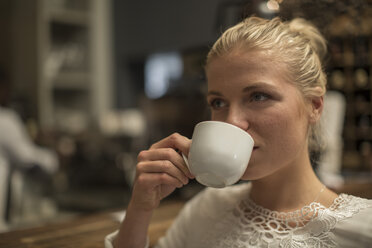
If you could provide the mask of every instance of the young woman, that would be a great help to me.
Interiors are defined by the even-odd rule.
[[[279,19],[267,20],[251,16],[225,32],[213,46],[207,57],[206,70],[208,85],[207,100],[211,108],[212,120],[228,122],[248,132],[254,139],[255,145],[249,164],[242,178],[251,182],[220,189],[207,188],[187,203],[165,237],[159,240],[158,246],[174,248],[221,247],[365,247],[372,244],[372,201],[344,194],[338,195],[325,187],[317,178],[310,163],[309,152],[315,142],[317,126],[323,107],[323,96],[326,90],[326,77],[322,69],[321,60],[326,51],[326,42],[317,29],[309,23],[299,18],[285,23]],[[149,150],[141,152],[138,157],[137,174],[130,203],[124,220],[119,231],[107,237],[106,245],[117,247],[146,247],[147,230],[152,212],[163,198],[193,178],[176,149],[187,155],[192,140],[178,134],[174,134],[151,146]]]

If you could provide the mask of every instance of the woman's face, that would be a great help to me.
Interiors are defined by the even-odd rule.
[[[256,52],[244,52],[234,51],[222,57],[212,59],[206,69],[208,84],[208,91],[207,100],[211,108],[212,120],[222,121],[235,125],[248,132],[256,143],[247,170],[241,179],[252,180],[259,179],[269,175],[282,168],[300,163],[307,158],[307,137],[309,122],[307,106],[296,86],[286,81],[288,73],[283,65],[276,63],[262,53]]]

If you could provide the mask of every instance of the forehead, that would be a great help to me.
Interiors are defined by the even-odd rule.
[[[213,58],[206,67],[206,73],[208,81],[208,87],[213,88],[227,84],[231,87],[233,82],[235,87],[241,84],[245,85],[250,82],[254,82],[263,81],[270,84],[277,85],[285,83],[289,83],[289,73],[284,63],[281,63],[279,60],[265,52],[249,52],[238,50],[236,50],[222,56]]]
[[[206,68],[207,74],[212,74],[217,72],[222,73],[226,73],[231,70],[238,71],[244,71],[248,73],[254,73],[267,72],[284,74],[288,72],[284,64],[275,56],[271,56],[268,52],[258,51],[244,51],[240,49],[238,51],[237,49],[223,55],[213,58],[209,63]],[[225,70],[224,68],[229,68],[229,70]]]

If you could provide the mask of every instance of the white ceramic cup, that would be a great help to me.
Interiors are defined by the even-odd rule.
[[[254,146],[254,142],[251,136],[243,130],[233,125],[224,122],[216,121],[205,121],[199,123],[195,126],[192,138],[192,142],[189,153],[188,158],[183,155],[185,161],[190,171],[195,177],[198,182],[206,186],[220,188],[236,183],[242,176],[246,169]]]

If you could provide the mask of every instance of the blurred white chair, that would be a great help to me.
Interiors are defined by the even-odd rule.
[[[33,142],[22,121],[16,112],[7,108],[0,107],[0,139],[0,196],[0,209],[1,219],[9,224],[14,216],[22,217],[20,213],[30,206],[25,200],[28,191],[30,190],[30,185],[27,185],[26,178],[24,173],[33,168],[37,167],[47,174],[51,175],[57,171],[59,164],[56,153],[54,151],[38,146]]]
[[[0,147],[6,160],[8,161],[10,166],[14,166],[25,169],[32,166],[37,165],[47,173],[52,174],[57,171],[59,164],[56,153],[49,149],[38,146],[33,142],[24,125],[24,124],[16,112],[10,109],[0,107],[0,130],[4,130],[0,134]]]

